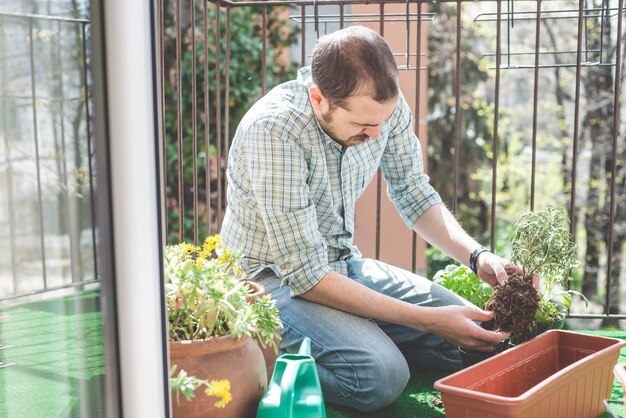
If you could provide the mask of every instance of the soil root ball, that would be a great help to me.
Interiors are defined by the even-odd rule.
[[[509,275],[508,283],[504,286],[496,285],[494,292],[485,305],[485,309],[494,313],[494,318],[488,325],[490,329],[502,331],[511,333],[511,340],[515,343],[519,343],[528,339],[530,325],[533,323],[538,306],[539,300],[539,294],[532,284],[532,277],[523,277],[513,273]]]

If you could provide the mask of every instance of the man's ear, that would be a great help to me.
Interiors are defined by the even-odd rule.
[[[314,83],[309,89],[309,97],[313,107],[313,109],[317,112],[325,113],[329,111],[328,101],[323,94],[320,88]]]

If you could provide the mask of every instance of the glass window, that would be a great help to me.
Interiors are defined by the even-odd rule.
[[[22,1],[0,0],[0,347],[0,417],[103,417],[104,375],[104,337],[96,252],[96,237],[93,218],[95,174],[93,149],[90,56],[90,23],[89,2],[84,0]]]

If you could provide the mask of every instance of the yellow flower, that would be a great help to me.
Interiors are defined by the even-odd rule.
[[[217,235],[208,236],[205,240],[205,241],[202,248],[203,252],[207,252],[210,254],[217,246],[221,245],[221,237],[218,233]]]
[[[222,264],[226,264],[229,260],[229,256],[228,252],[224,251],[218,258],[218,263]]]
[[[193,245],[189,243],[182,243],[181,246],[183,251],[183,255],[185,259],[190,253],[198,251],[197,250],[197,248]]]
[[[215,406],[219,408],[223,408],[232,400],[230,380],[214,380],[210,381],[208,386],[205,392],[207,396],[213,396],[221,399],[215,403]]]
[[[203,246],[198,253],[198,260],[206,260],[210,258],[211,254],[211,250],[207,249],[207,247],[205,246]]]

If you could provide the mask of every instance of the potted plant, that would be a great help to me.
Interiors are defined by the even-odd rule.
[[[496,285],[495,290],[475,275],[469,268],[464,266],[450,265],[435,274],[433,281],[445,287],[478,306],[495,313],[494,320],[482,325],[488,329],[496,329],[511,332],[511,338],[496,347],[496,352],[502,351],[553,328],[562,328],[565,316],[571,305],[573,295],[580,295],[587,304],[587,299],[579,292],[566,289],[572,269],[578,265],[576,244],[572,242],[567,225],[567,216],[563,210],[556,206],[550,206],[543,210],[531,211],[522,214],[514,224],[514,231],[510,240],[511,261],[523,267],[524,273],[521,277],[514,273],[509,275],[507,286]],[[495,354],[460,348],[465,366],[471,365]],[[541,278],[539,292],[533,287],[532,280],[535,273]]]
[[[267,386],[266,366],[260,347],[270,346],[276,351],[277,333],[281,328],[277,310],[269,295],[255,296],[252,303],[248,302],[251,291],[243,272],[238,266],[240,254],[222,246],[219,235],[207,237],[202,246],[197,247],[186,243],[166,246],[164,250],[164,273],[169,329],[172,390],[175,394],[173,403],[174,417],[246,417],[254,415],[257,406]],[[196,396],[197,389],[203,389],[206,396]],[[179,400],[181,392],[188,401]]]
[[[571,279],[571,271],[579,265],[576,244],[572,241],[568,226],[568,217],[564,210],[557,206],[552,205],[542,210],[524,212],[516,221],[514,232],[510,241],[511,261],[522,267],[524,273],[520,276],[511,272],[506,286],[496,285],[493,294],[485,305],[485,309],[494,312],[493,324],[486,324],[487,328],[510,332],[513,343],[517,344],[531,338],[541,331],[556,327],[560,328],[572,301],[572,295],[580,295],[587,302],[583,295],[573,290],[567,290],[567,284]],[[540,287],[538,291],[533,287],[533,278],[536,274],[540,279]]]

